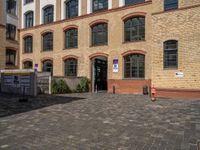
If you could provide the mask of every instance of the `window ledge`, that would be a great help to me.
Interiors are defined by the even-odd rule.
[[[128,44],[135,43],[146,42],[146,40],[139,40],[137,41],[124,41],[123,44]]]
[[[172,67],[170,68],[165,68],[162,70],[167,71],[173,70],[172,71],[178,70],[178,67]]]
[[[121,80],[147,80],[144,78],[124,78]]]
[[[24,6],[27,5],[34,3],[34,1],[28,3],[24,3]]]
[[[78,49],[78,47],[74,47],[70,48],[63,48],[63,50],[71,50]]]
[[[15,19],[19,19],[18,18],[17,14],[8,13],[7,11],[7,14],[11,17]]]
[[[92,48],[95,47],[93,48],[98,47],[107,47],[109,45],[107,44],[103,44],[99,45],[90,45],[90,48]]]
[[[21,54],[28,54],[26,55],[30,54],[33,54],[33,52],[24,52]]]
[[[19,42],[18,41],[14,39],[6,38],[7,41],[17,44],[19,44]]]
[[[41,50],[42,53],[51,52],[53,52],[53,50]]]

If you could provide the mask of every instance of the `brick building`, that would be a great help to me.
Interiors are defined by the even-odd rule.
[[[91,83],[92,91],[96,89],[112,92],[114,86],[117,93],[128,93],[141,94],[144,86],[155,86],[158,90],[158,95],[163,96],[185,96],[200,97],[200,18],[200,1],[198,0],[101,0],[23,0],[20,5],[21,9],[20,22],[21,26],[19,39],[20,47],[20,68],[33,68],[38,65],[38,71],[47,71],[51,72],[53,76],[65,76],[71,78],[85,76],[90,79]]]
[[[19,37],[18,30],[17,30],[20,26],[19,21],[20,7],[17,7],[20,5],[20,1],[12,0],[3,0],[1,1],[0,2],[0,69],[14,69],[19,68],[19,38],[18,40]]]

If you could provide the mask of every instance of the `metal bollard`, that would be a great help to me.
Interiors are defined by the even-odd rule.
[[[113,94],[115,94],[115,86],[113,86]]]

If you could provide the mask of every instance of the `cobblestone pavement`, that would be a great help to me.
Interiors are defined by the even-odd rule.
[[[151,102],[148,97],[129,95],[116,95],[101,93],[96,94],[72,94],[64,96],[58,96],[54,97],[46,96],[41,96],[36,99],[29,99],[29,103],[19,103],[15,97],[0,95],[0,149],[17,150],[197,150],[197,143],[200,142],[200,101],[190,101],[167,99],[160,99],[156,102]]]

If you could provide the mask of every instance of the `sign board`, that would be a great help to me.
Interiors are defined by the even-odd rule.
[[[118,59],[113,59],[113,72],[116,73],[120,70],[119,69]]]
[[[176,72],[175,75],[176,78],[183,78],[184,77],[184,73],[182,72]]]
[[[2,92],[16,94],[20,94],[25,93],[27,95],[36,95],[36,80],[34,70],[2,70],[1,73],[1,86]]]

